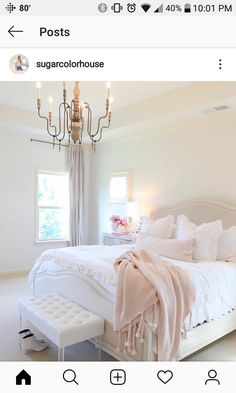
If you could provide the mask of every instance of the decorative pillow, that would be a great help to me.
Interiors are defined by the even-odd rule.
[[[196,230],[197,226],[197,225],[191,222],[190,221],[187,216],[183,215],[179,215],[177,218],[177,235],[176,233],[177,239],[181,240],[186,239]]]
[[[186,240],[166,239],[159,239],[153,236],[146,234],[140,233],[138,236],[135,247],[135,249],[147,249],[162,256],[180,260],[188,262],[192,261],[193,249],[196,243],[195,239]]]
[[[235,226],[223,231],[220,236],[218,242],[218,249],[217,260],[224,260],[230,262],[236,262],[236,226]]]
[[[149,218],[145,217],[141,217],[141,232],[155,237],[160,238],[166,239],[171,237],[172,230],[172,226],[174,223],[174,216],[170,215],[163,218],[161,218],[155,221]]]
[[[216,260],[217,255],[218,241],[223,229],[221,219],[210,223],[204,223],[198,226],[190,221],[185,215],[181,215],[177,217],[177,239],[182,240],[192,239],[195,238],[196,240],[196,245],[193,251],[193,259],[198,260]]]

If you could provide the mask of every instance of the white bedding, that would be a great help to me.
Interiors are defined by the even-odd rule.
[[[186,270],[195,285],[197,295],[197,299],[193,309],[192,314],[185,322],[186,330],[189,330],[205,321],[209,321],[222,316],[236,308],[236,263],[223,262],[219,261],[201,261],[190,263],[166,258],[162,258]],[[93,280],[103,286],[114,300],[115,296],[116,280],[116,274],[113,268],[113,263],[116,258],[133,246],[128,245],[122,245],[118,246],[90,246],[72,247],[50,250],[43,253],[36,262],[30,274],[29,279],[31,286],[37,273],[47,271],[57,271],[63,269],[68,269],[73,272],[79,272],[90,277]]]

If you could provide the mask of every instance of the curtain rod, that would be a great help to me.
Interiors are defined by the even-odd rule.
[[[53,145],[53,142],[42,140],[30,138],[30,139],[31,142],[35,142],[47,144]],[[69,147],[69,145],[61,144],[61,145],[58,143],[54,143],[54,146]]]

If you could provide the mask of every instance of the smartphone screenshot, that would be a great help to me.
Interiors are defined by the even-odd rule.
[[[212,1],[130,1],[92,0],[88,2],[68,1],[1,0],[0,5],[0,343],[0,390],[4,392],[40,392],[55,389],[60,392],[90,392],[95,389],[105,393],[155,390],[159,392],[234,392],[234,378],[236,354],[236,59],[236,5],[234,0]]]

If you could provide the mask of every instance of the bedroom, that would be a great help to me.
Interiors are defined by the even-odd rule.
[[[148,217],[152,212],[157,219],[171,215],[185,214],[198,225],[222,219],[224,230],[236,224],[236,188],[233,181],[235,157],[236,82],[111,82],[111,93],[113,97],[111,125],[105,132],[93,153],[89,138],[84,131],[83,150],[83,169],[78,176],[83,178],[84,192],[77,196],[76,203],[83,207],[76,231],[82,245],[101,245],[105,242],[115,245],[114,253],[108,257],[115,259],[134,246],[141,217]],[[88,281],[82,289],[82,280],[79,301],[74,291],[75,281],[65,281],[71,261],[63,261],[64,276],[57,273],[55,265],[43,261],[41,267],[32,279],[30,287],[28,276],[36,261],[47,250],[64,248],[69,245],[68,210],[69,188],[68,184],[69,156],[67,147],[53,148],[51,144],[37,142],[38,140],[51,141],[47,134],[45,120],[37,118],[37,90],[35,82],[0,82],[0,141],[1,239],[0,278],[0,303],[3,310],[0,328],[2,338],[7,330],[8,338],[0,340],[0,360],[57,360],[57,347],[48,341],[48,347],[41,351],[22,351],[19,324],[18,300],[34,296],[32,286],[36,285],[36,294],[41,295],[54,292],[64,295],[84,308],[91,303],[89,311],[100,315],[111,323],[106,326],[105,338],[102,342],[102,360],[129,359],[128,355],[118,354],[111,321],[114,304],[115,289],[113,281],[115,274],[112,262],[105,273],[107,282],[105,286],[98,281],[100,292],[105,291],[107,298],[94,300],[97,295],[90,290]],[[217,333],[215,338],[209,333],[208,346],[199,343],[199,334],[191,336],[196,342],[191,349],[187,349],[183,359],[204,361],[216,360],[229,361],[236,360],[233,345],[236,341],[234,328],[236,321],[231,318],[235,304],[228,304],[232,311],[227,310],[225,317],[212,317],[213,321],[202,325],[193,332],[210,324]],[[58,174],[61,181],[53,183],[61,198],[57,197],[67,215],[53,221],[48,215],[44,216],[46,205],[40,204],[39,192],[40,180],[58,179]],[[99,116],[103,114],[106,94],[105,82],[80,82],[81,98],[91,104],[95,124]],[[89,340],[66,348],[66,360],[97,360],[96,347]],[[62,97],[62,82],[42,82],[41,94],[44,114],[47,96],[53,96],[53,113],[57,113],[57,109]],[[132,236],[120,233],[111,235],[112,230],[110,218],[114,215],[129,221],[129,228],[120,222],[119,232],[133,230]],[[143,349],[139,343],[137,360],[151,360],[146,356],[150,348]],[[102,267],[105,250],[97,248],[95,252]],[[74,82],[65,82],[69,99],[73,94]],[[227,274],[234,271],[233,263],[225,262]],[[43,276],[48,268],[53,274],[50,282],[50,274]],[[59,222],[60,231],[50,227]],[[37,339],[39,332],[30,326]],[[109,273],[112,278],[109,283]],[[73,289],[69,290],[70,283]]]

